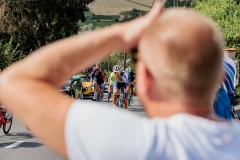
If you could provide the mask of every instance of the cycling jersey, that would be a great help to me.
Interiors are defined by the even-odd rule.
[[[128,75],[129,82],[133,82],[135,79],[135,73],[131,71]]]
[[[93,72],[91,72],[90,79],[97,82],[98,85],[99,83],[100,87],[104,82],[105,76],[102,71],[98,71],[98,74],[97,74]]]
[[[109,82],[111,86],[114,82],[114,81],[119,82],[123,82],[127,84],[129,84],[128,77],[127,73],[126,72],[122,72],[121,71],[120,76],[121,77],[117,78],[114,72],[112,72],[109,77]]]
[[[112,72],[109,77],[109,83],[111,86],[114,82],[115,81],[119,80],[118,79],[115,75],[115,74],[116,73]]]
[[[103,80],[105,79],[105,76],[102,71],[98,71],[98,74],[94,73],[96,72],[91,72],[90,79],[93,80],[95,79],[100,80],[98,79]]]

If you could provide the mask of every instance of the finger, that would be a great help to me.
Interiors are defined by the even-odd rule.
[[[163,10],[163,6],[161,2],[157,1],[159,2],[156,2],[151,10],[148,14],[148,16],[152,17],[156,17],[160,15],[161,14]]]

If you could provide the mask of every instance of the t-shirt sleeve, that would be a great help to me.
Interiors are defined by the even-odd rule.
[[[148,119],[137,115],[131,112],[120,109],[113,109],[112,106],[105,105],[94,102],[81,101],[77,100],[71,106],[68,112],[67,117],[65,123],[65,139],[67,151],[69,159],[95,159],[104,159],[102,160],[110,159],[114,160],[133,159],[139,159],[139,152],[141,152],[144,146],[149,146],[141,140],[143,139],[147,142],[147,137],[144,131],[149,130],[148,125]]]

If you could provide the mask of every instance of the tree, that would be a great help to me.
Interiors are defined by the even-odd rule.
[[[147,11],[145,11],[133,8],[132,10],[128,11],[121,12],[120,15],[124,15],[122,16],[124,17],[122,21],[124,22],[129,21],[130,21],[136,18],[144,15],[147,14]]]
[[[6,1],[0,3],[0,38],[4,41],[1,43],[8,43],[12,37],[12,42],[13,48],[18,47],[24,54],[28,54],[32,50],[34,50],[44,45],[62,38],[70,36],[76,34],[78,31],[78,20],[85,21],[84,11],[88,8],[85,7],[94,0],[41,0],[37,1],[32,1],[10,2]]]
[[[102,60],[101,65],[101,69],[105,71],[105,73],[109,74],[110,72],[111,74],[113,66],[117,64],[123,66],[124,56],[124,52],[116,52],[114,53]],[[136,67],[136,63],[134,62],[133,61],[132,53],[131,52],[127,52],[126,54],[126,58],[132,60],[132,63],[128,66],[126,67],[131,67],[134,71]]]
[[[4,69],[5,68],[11,64],[19,60],[24,58],[23,52],[19,50],[18,46],[15,48],[12,47],[12,39],[7,43],[3,43],[3,41],[0,41],[0,69]]]
[[[226,46],[230,48],[236,48],[238,49],[237,54],[237,58],[240,58],[240,30],[240,5],[236,4],[236,0],[204,0],[200,1],[197,1],[194,7],[194,10],[199,12],[211,18],[219,27],[224,38],[225,38]]]
[[[184,7],[184,6],[186,7],[190,7],[191,6],[191,2],[194,0],[181,0],[183,1],[178,0],[178,6],[180,7]],[[174,7],[174,0],[166,0],[164,4],[164,8]]]

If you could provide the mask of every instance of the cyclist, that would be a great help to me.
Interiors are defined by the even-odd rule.
[[[122,88],[124,89],[123,100],[123,108],[126,109],[127,109],[127,99],[126,101],[127,95],[130,89],[129,84],[128,77],[127,73],[123,71],[123,69],[120,65],[116,65],[114,66],[113,67],[113,72],[110,74],[109,79],[109,85],[110,91],[109,93],[111,93],[111,88],[113,88],[113,95],[114,93],[113,102],[113,107],[116,107],[116,103],[117,99],[116,94],[118,94],[120,89]],[[110,85],[111,85],[113,86],[110,87]],[[110,94],[108,94],[109,97]]]
[[[230,58],[226,56],[223,57],[223,62],[224,66],[225,74],[223,82],[219,89],[214,105],[214,110],[217,115],[223,118],[231,120],[233,116],[234,119],[234,117],[233,112],[231,116],[231,110],[235,108],[232,108],[235,102],[234,91],[235,86],[234,83],[236,72],[236,67],[233,60]]]
[[[128,69],[127,67],[125,71],[128,75],[128,79],[130,84],[130,93],[133,94],[133,91],[135,79],[135,74],[131,69],[129,66]]]
[[[105,85],[106,80],[105,76],[102,71],[99,70],[98,67],[93,67],[93,69],[90,76],[90,81],[94,89],[94,96],[92,100],[95,101],[96,99],[96,86],[99,85],[100,87],[100,92],[102,98],[103,96],[103,86],[102,88],[103,82]]]
[[[234,96],[235,90],[234,92],[235,88],[235,84],[234,84],[236,73],[236,66],[233,60],[230,58],[226,56],[225,55],[223,59],[224,61],[224,65],[225,75],[223,83],[223,86],[227,93],[230,101],[233,106],[235,100]]]

